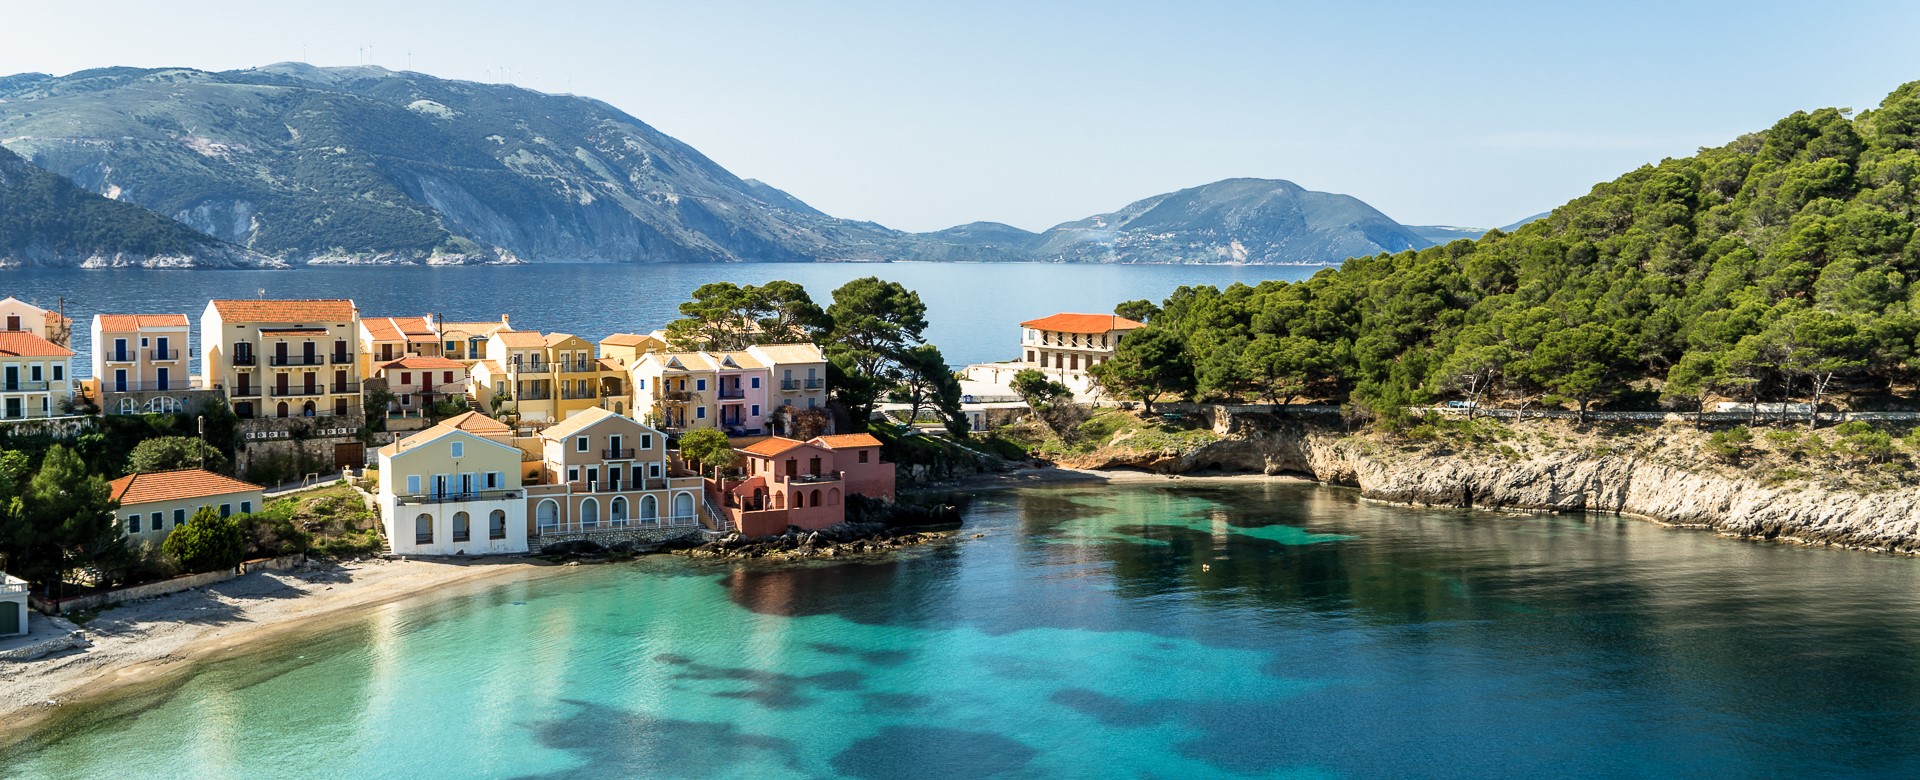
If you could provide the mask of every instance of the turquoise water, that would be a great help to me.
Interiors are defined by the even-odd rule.
[[[973,495],[963,540],[876,562],[792,565],[700,564],[674,558],[570,569],[439,598],[383,606],[328,630],[206,665],[165,687],[74,710],[0,756],[0,774],[10,778],[497,777],[684,777],[1023,778],[1900,776],[1920,775],[1920,560],[1756,544],[1614,518],[1524,517],[1364,505],[1351,493],[1305,485],[1195,486],[1032,487]]]
[[[346,297],[357,301],[363,316],[415,316],[432,312],[453,320],[494,320],[508,313],[517,328],[572,333],[595,341],[613,332],[648,332],[678,317],[677,308],[700,284],[721,281],[755,285],[779,278],[802,284],[823,307],[834,289],[855,277],[878,276],[919,292],[929,308],[927,337],[953,365],[1012,359],[1018,355],[1019,322],[1061,311],[1107,312],[1123,300],[1145,298],[1158,302],[1181,285],[1216,285],[1305,278],[1320,268],[1275,266],[1148,266],[930,263],[816,264],[753,263],[725,265],[552,264],[494,267],[311,267],[288,271],[178,271],[43,269],[0,269],[0,297],[11,295],[51,308],[64,296],[67,314],[76,319],[75,350],[88,355],[88,326],[94,313],[187,313],[195,323],[211,298],[291,298]],[[79,376],[89,375],[90,363],[76,360]]]

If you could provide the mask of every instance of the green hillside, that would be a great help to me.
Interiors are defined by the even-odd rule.
[[[0,266],[147,266],[244,267],[270,264],[268,259],[219,242],[138,206],[104,198],[74,186],[70,181],[34,167],[10,151],[0,148]]]
[[[1844,391],[1861,403],[1911,394],[1916,376],[1916,273],[1920,271],[1920,243],[1913,227],[1920,198],[1920,82],[1898,88],[1879,108],[1855,116],[1839,108],[1797,113],[1721,147],[1635,170],[1517,230],[1417,251],[1356,258],[1301,283],[1179,289],[1129,342],[1139,342],[1115,367],[1172,362],[1172,373],[1136,372],[1130,378],[1208,396],[1331,396],[1377,412],[1442,397],[1536,398],[1577,406],[1609,403],[1644,408],[1660,402],[1687,409],[1707,398],[1825,400]]]

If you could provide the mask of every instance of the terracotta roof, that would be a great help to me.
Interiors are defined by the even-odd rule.
[[[496,375],[503,374],[504,370],[498,362],[488,359],[475,360],[477,366],[483,368],[491,374]]]
[[[1114,315],[1062,313],[1020,323],[1022,327],[1055,332],[1090,334],[1098,334],[1116,330],[1129,330],[1144,327],[1142,323]]]
[[[597,360],[602,370],[619,371],[624,371],[625,367],[621,365],[618,360],[611,358],[601,358]]]
[[[125,506],[264,490],[261,486],[200,469],[183,469],[179,470],[133,474],[110,482],[111,495]]]
[[[372,339],[378,341],[398,341],[403,340],[432,342],[438,340],[438,335],[424,317],[380,317],[362,319],[362,325]]]
[[[711,354],[720,362],[720,368],[724,370],[732,370],[736,367],[740,369],[756,369],[765,368],[766,364],[749,352],[743,351],[730,351]],[[734,364],[733,368],[724,364],[726,359],[731,359]]]
[[[507,435],[513,432],[507,425],[478,412],[469,411],[440,422],[437,427],[443,426],[455,428],[479,435]]]
[[[771,437],[742,448],[741,451],[768,457],[779,455],[797,447],[804,446],[807,442],[781,437]]]
[[[304,299],[262,300],[212,300],[211,305],[226,323],[245,322],[291,322],[344,321],[352,319],[356,313],[355,304],[349,299]]]
[[[177,327],[188,327],[190,322],[185,314],[100,314],[95,316],[102,332],[131,332],[146,328]]]
[[[875,447],[882,446],[882,442],[870,434],[858,433],[815,437],[809,443],[818,443],[830,449],[857,447]]]
[[[546,334],[545,343],[548,346],[555,346],[561,343],[579,338],[571,334],[555,332],[557,333]]]
[[[757,345],[749,348],[749,352],[769,363],[776,364],[811,363],[823,363],[826,359],[818,346],[810,343]]]
[[[544,429],[539,433],[542,438],[558,439],[567,437],[609,418],[616,418],[626,420],[642,427],[649,427],[631,419],[600,407],[590,407]]]
[[[501,339],[506,346],[514,348],[542,347],[546,346],[545,338],[539,333],[535,331],[516,331],[502,330],[491,335]]]
[[[383,370],[396,368],[405,369],[465,369],[465,364],[459,361],[437,356],[425,356],[409,355],[404,357],[381,364],[379,368]]]
[[[0,332],[0,356],[25,357],[71,357],[74,352],[26,331]]]

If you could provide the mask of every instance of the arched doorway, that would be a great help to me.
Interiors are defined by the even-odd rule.
[[[657,499],[652,495],[645,495],[640,498],[639,505],[639,519],[644,524],[658,524],[658,514]]]
[[[277,417],[282,418],[287,418],[289,415],[289,404],[283,401],[277,404]]]
[[[580,502],[579,519],[581,527],[590,529],[599,527],[599,507],[596,499],[589,497]]]
[[[626,526],[628,522],[628,506],[627,499],[623,496],[616,496],[609,502],[609,519],[612,526]]]
[[[433,543],[433,519],[430,514],[423,513],[417,516],[415,526],[416,545],[428,545]]]
[[[673,524],[680,524],[693,521],[694,513],[694,501],[692,495],[686,492],[682,492],[675,495],[673,502]]]
[[[558,503],[552,499],[545,499],[536,508],[536,528],[546,530],[558,528],[559,520]]]
[[[453,517],[452,542],[470,542],[470,516],[466,511],[455,512]]]
[[[302,409],[302,415],[306,417],[312,417],[316,416],[316,403],[310,400],[304,403]]]
[[[504,510],[496,509],[489,514],[489,540],[504,540],[506,536],[506,514]]]
[[[815,508],[822,506],[822,495],[820,490],[817,488],[811,491],[810,499],[810,505]]]

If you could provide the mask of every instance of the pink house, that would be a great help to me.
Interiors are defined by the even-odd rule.
[[[757,435],[766,429],[766,414],[771,411],[768,405],[768,387],[770,374],[766,365],[747,351],[707,353],[716,366],[716,387],[715,398],[718,428],[732,435]]]
[[[789,526],[811,531],[843,522],[845,497],[856,494],[889,499],[895,496],[894,466],[879,459],[880,441],[866,434],[817,437],[806,442],[774,436],[737,449],[742,459],[743,477],[707,482],[710,498],[728,514],[737,528],[748,537],[783,534]]]

